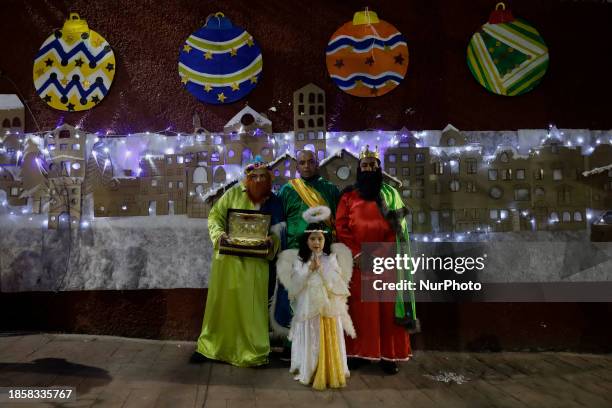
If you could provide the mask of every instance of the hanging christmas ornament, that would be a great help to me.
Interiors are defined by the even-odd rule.
[[[491,14],[488,22],[483,25],[480,30],[472,36],[467,49],[467,61],[469,69],[478,82],[489,91],[499,95],[514,96],[528,92],[539,84],[548,67],[549,61],[548,49],[542,38],[536,29],[523,20],[514,18],[511,12],[507,10],[504,3],[498,3],[495,9]]]
[[[87,22],[76,13],[70,13],[69,19],[65,21],[62,29],[56,31],[44,41],[35,58],[33,70],[34,85],[37,93],[49,106],[62,111],[81,111],[90,109],[98,104],[107,95],[113,80],[116,66],[114,53],[106,40],[99,34],[89,28]]]
[[[252,91],[261,79],[263,64],[261,50],[251,35],[242,28],[232,25],[231,21],[221,13],[217,13],[208,17],[204,26],[187,38],[180,51],[179,58],[179,74],[186,89],[202,102],[213,104],[225,104],[234,102],[244,97]]]
[[[352,21],[341,26],[332,36],[326,49],[326,64],[330,76],[337,86],[344,91],[352,95],[362,97],[374,97],[384,95],[398,86],[405,76],[408,66],[408,48],[405,37],[392,25],[385,21],[379,19],[376,13],[367,9],[365,11],[355,13]]]

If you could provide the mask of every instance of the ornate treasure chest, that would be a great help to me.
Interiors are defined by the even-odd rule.
[[[269,250],[269,246],[267,238],[271,222],[271,215],[259,211],[251,210],[247,210],[229,209],[227,215],[227,227],[226,232],[228,239],[222,239],[219,244],[219,253],[229,255],[253,257],[266,257]]]

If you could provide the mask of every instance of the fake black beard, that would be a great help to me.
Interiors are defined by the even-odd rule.
[[[382,171],[380,168],[375,171],[361,171],[361,169],[357,169],[357,178],[356,187],[359,192],[360,196],[364,199],[369,201],[376,200],[379,196],[381,190],[383,178]]]

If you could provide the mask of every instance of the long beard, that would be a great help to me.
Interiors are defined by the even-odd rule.
[[[364,172],[359,169],[357,171],[357,178],[356,187],[360,195],[363,199],[371,201],[376,200],[379,196],[381,190],[383,179],[382,171],[380,168],[375,171]]]
[[[271,192],[271,182],[270,178],[267,178],[263,181],[257,182],[247,179],[246,184],[247,189],[247,193],[251,201],[255,204],[260,204],[267,199],[266,198],[270,196]]]

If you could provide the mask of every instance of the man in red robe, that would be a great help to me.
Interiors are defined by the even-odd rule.
[[[358,259],[362,250],[361,245],[367,242],[383,242],[396,243],[399,236],[407,237],[406,225],[404,220],[407,210],[402,201],[399,192],[393,187],[384,182],[377,151],[372,153],[367,147],[365,152],[362,152],[357,173],[357,181],[355,185],[346,189],[342,194],[338,205],[336,220],[337,239],[349,247],[355,258],[355,265],[350,285],[349,312],[353,320],[357,335],[356,339],[346,338],[347,356],[352,357],[354,363],[364,360],[380,361],[382,369],[389,374],[396,374],[399,370],[396,362],[408,360],[412,355],[408,331],[404,325],[397,324],[396,305],[392,302],[361,302],[361,275]],[[413,328],[417,325],[409,312],[402,316],[405,323],[407,315]]]

